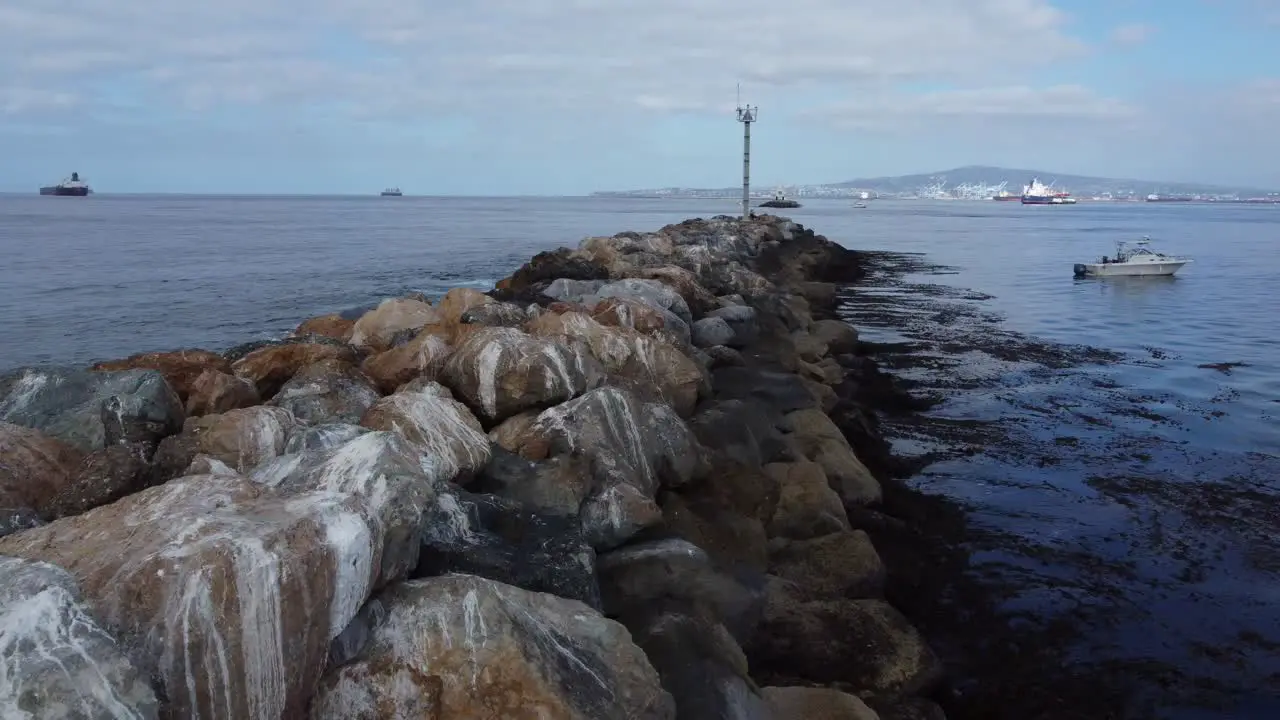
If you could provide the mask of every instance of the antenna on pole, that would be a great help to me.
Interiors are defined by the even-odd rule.
[[[743,175],[742,220],[747,220],[750,216],[750,137],[751,123],[755,122],[758,114],[758,107],[753,107],[749,105],[742,105],[741,100],[740,82],[737,87],[737,121],[744,124]]]

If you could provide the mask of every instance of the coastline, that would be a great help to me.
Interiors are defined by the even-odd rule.
[[[866,258],[781,217],[691,220],[650,233],[627,232],[536,256],[487,295],[460,288],[434,303],[420,297],[391,299],[357,318],[332,315],[305,321],[288,340],[251,343],[220,354],[197,350],[150,353],[94,366],[17,371],[0,379],[0,465],[10,512],[0,522],[0,566],[18,591],[0,599],[0,629],[63,638],[43,651],[111,668],[90,697],[30,657],[15,662],[24,689],[90,704],[110,697],[137,716],[354,717],[433,711],[444,717],[517,717],[540,710],[558,717],[773,717],[938,718],[944,666],[900,610],[896,533],[917,523],[892,476],[903,471],[879,428],[879,415],[917,407],[864,355],[855,330],[836,317],[840,287],[861,280]],[[15,625],[17,609],[39,597],[60,611],[31,627]]]

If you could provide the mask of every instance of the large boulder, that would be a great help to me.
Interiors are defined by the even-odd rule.
[[[352,345],[376,351],[384,350],[392,346],[395,335],[400,332],[409,330],[415,331],[440,320],[440,313],[428,303],[417,298],[391,298],[383,301],[374,309],[366,313],[355,322],[350,341]]]
[[[350,341],[354,328],[355,320],[339,314],[331,314],[305,319],[295,330],[293,335],[298,336],[314,335],[327,337],[344,342]]]
[[[601,607],[594,551],[584,540],[576,516],[536,512],[518,502],[491,495],[469,493],[455,488],[441,490],[424,515],[422,553],[415,575],[420,576],[440,575],[451,572],[477,575],[525,589],[580,601],[596,609]]]
[[[367,376],[349,364],[338,360],[325,360],[303,368],[290,379],[271,400],[269,404],[286,410],[299,421],[310,424],[335,423],[356,423],[381,395]]]
[[[766,687],[761,692],[772,710],[774,720],[881,720],[880,716],[858,697],[835,689],[792,686],[788,687]]]
[[[160,373],[183,402],[186,402],[195,381],[204,371],[231,372],[230,364],[221,354],[205,350],[191,349],[163,352],[140,353],[123,359],[100,362],[93,365],[91,369],[97,371],[115,371],[137,369],[154,370]]]
[[[307,336],[283,341],[266,343],[259,347],[247,348],[243,355],[239,349],[228,351],[227,355],[234,358],[232,365],[234,374],[253,383],[261,398],[272,398],[285,383],[304,367],[326,360],[336,360],[351,363],[359,362],[356,350],[345,343],[315,336]]]
[[[543,412],[526,430],[513,449],[528,459],[537,460],[560,455],[581,455],[590,463],[594,488],[580,510],[585,533],[592,545],[600,549],[618,545],[643,528],[660,523],[662,514],[654,499],[659,487],[681,487],[706,471],[704,453],[686,424],[667,405],[641,402],[624,389],[606,386]]]
[[[606,372],[612,385],[623,386],[642,399],[663,402],[671,406],[683,417],[692,415],[701,390],[710,383],[701,367],[688,356],[669,343],[625,327],[610,327],[602,325],[583,313],[568,312],[561,314],[548,313],[529,323],[530,332],[538,337],[575,340],[587,346]]]
[[[81,461],[86,454],[79,448],[33,429],[0,421],[0,513],[28,512],[37,517],[49,518],[52,514],[53,501],[75,481]]]
[[[516,329],[496,327],[477,330],[458,346],[445,365],[441,380],[483,420],[497,422],[524,410],[552,406],[575,397],[600,384],[605,376],[603,370],[586,347],[578,343],[568,343],[531,336]]]
[[[468,575],[450,575],[398,584],[370,603],[351,630],[365,641],[356,658],[331,670],[325,677],[312,704],[312,717],[318,720],[379,720],[390,717],[467,718],[471,720],[533,720],[538,717],[571,720],[674,720],[675,709],[656,672],[622,625],[607,619],[581,603]]]
[[[247,379],[210,369],[204,371],[192,381],[186,403],[187,416],[196,416],[222,413],[259,404],[261,400],[255,385]]]
[[[119,442],[154,442],[181,429],[184,413],[181,401],[159,372],[152,370],[93,371],[57,367],[22,369],[0,376],[0,420],[35,429],[73,445],[86,452]]]
[[[840,430],[826,414],[816,407],[789,413],[786,418],[791,432],[788,437],[804,456],[821,466],[831,485],[844,503],[850,506],[859,506],[877,503],[881,500],[882,491],[878,481],[856,455]]]
[[[421,331],[408,342],[367,358],[360,368],[375,382],[381,392],[389,395],[402,385],[417,378],[436,379],[453,349],[447,340],[439,335],[435,328],[428,328]]]
[[[479,422],[465,406],[454,400],[448,389],[434,382],[426,381],[415,383],[372,404],[360,422],[364,427],[401,433],[421,454],[421,461],[441,477],[452,480],[461,473],[471,473],[479,470],[489,461],[490,443]]]
[[[158,701],[146,678],[119,649],[115,639],[101,627],[85,607],[75,580],[68,572],[47,563],[0,556],[0,664],[4,671],[0,676],[0,714],[7,718],[80,718],[84,720],[150,720],[158,717]]]
[[[297,423],[289,411],[282,408],[269,406],[257,406],[231,411],[218,415],[210,415],[188,419],[183,435],[192,435],[196,438],[195,451],[214,458],[241,472],[248,472],[258,465],[283,453],[289,434]]]
[[[227,473],[179,478],[85,513],[0,539],[0,554],[52,563],[66,569],[81,586],[90,612],[118,639],[127,658],[157,687],[164,717],[220,717],[273,718],[302,716],[325,664],[330,641],[345,628],[373,589],[403,576],[417,561],[420,514],[430,496],[431,483],[401,439],[391,433],[369,433],[310,463],[305,456],[288,472],[275,473],[270,487]]]
[[[801,601],[790,595],[785,583],[772,582],[769,586],[763,619],[747,650],[753,672],[758,675],[827,684],[837,683],[863,697],[893,698],[924,693],[941,677],[942,665],[920,635],[901,614],[885,601],[876,599]]]
[[[790,463],[772,463],[765,466],[764,471],[777,481],[780,492],[775,512],[768,525],[769,536],[803,540],[850,529],[841,499],[829,486],[827,477],[820,465],[806,460]]]
[[[870,598],[880,596],[883,592],[886,573],[885,568],[868,535],[862,529],[833,533],[806,540],[777,539],[771,543],[769,569],[771,574],[791,583],[789,590],[792,596],[800,600],[814,600],[848,598]]]

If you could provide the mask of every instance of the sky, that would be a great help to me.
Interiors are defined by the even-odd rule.
[[[225,0],[203,3],[162,0],[0,0],[0,192],[28,192],[78,171],[100,192],[279,193],[373,193],[395,184],[407,194],[558,195],[654,187],[730,187],[741,182],[741,126],[735,121],[736,93],[760,110],[753,131],[753,180],[762,185],[822,183],[982,164],[1079,174],[1280,188],[1280,0],[462,0]]]

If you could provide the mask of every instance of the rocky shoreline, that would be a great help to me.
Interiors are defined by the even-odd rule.
[[[944,717],[932,700],[943,680],[942,663],[885,590],[895,576],[895,536],[918,519],[891,515],[900,467],[879,429],[878,411],[909,411],[914,405],[860,350],[857,332],[836,317],[839,289],[864,277],[864,257],[783,218],[691,220],[655,231],[585,239],[578,248],[541,253],[487,294],[459,287],[439,299],[396,297],[364,311],[308,319],[288,338],[230,349],[147,353],[86,368],[25,368],[0,377],[0,710],[42,718],[658,718],[922,720]]]

